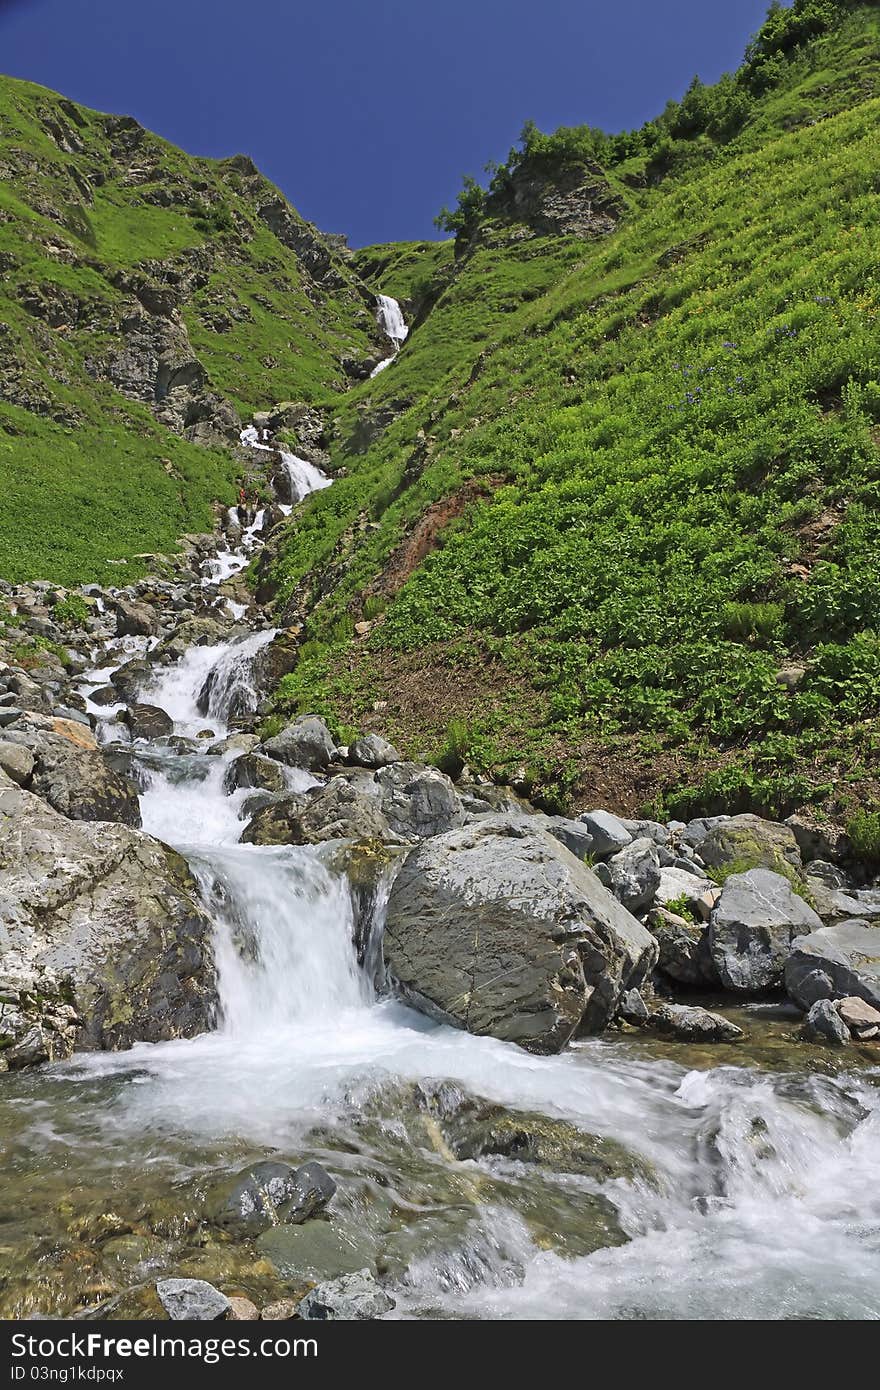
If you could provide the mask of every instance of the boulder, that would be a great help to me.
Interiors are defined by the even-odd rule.
[[[822,926],[821,920],[813,909],[794,892],[788,879],[764,867],[729,876],[710,921],[709,942],[713,962],[723,985],[739,992],[759,992],[780,986],[792,940]]]
[[[868,1040],[880,1035],[880,1010],[873,1007],[857,996],[849,996],[837,1001],[835,1006],[841,1018],[853,1036],[861,1039]]]
[[[307,1320],[362,1320],[378,1318],[395,1308],[395,1300],[384,1291],[367,1268],[318,1285],[299,1302],[298,1310],[300,1318]]]
[[[116,617],[116,636],[144,636],[151,637],[157,635],[159,628],[158,616],[156,610],[148,604],[126,599],[118,598],[113,601],[113,606]]]
[[[834,994],[838,997],[856,996],[875,1008],[880,1008],[880,927],[853,919],[834,926],[824,926],[795,940],[785,965],[785,986],[790,997],[803,1008],[809,1008],[813,1001],[810,995],[811,984],[817,971],[831,981]]]
[[[132,739],[140,739],[151,740],[169,736],[173,733],[174,723],[171,717],[160,707],[144,703],[134,703],[125,711],[124,720],[130,731]]]
[[[156,1282],[156,1291],[161,1303],[171,1320],[216,1320],[226,1317],[230,1307],[230,1300],[212,1285],[204,1280],[173,1278]]]
[[[266,755],[290,766],[313,772],[324,771],[334,759],[336,745],[324,721],[315,716],[300,716],[277,735],[265,742],[262,747]]]
[[[109,766],[89,729],[73,721],[33,715],[26,724],[6,731],[6,739],[30,753],[34,762],[28,788],[49,802],[54,809],[73,820],[114,821],[134,827],[140,826],[141,820],[137,789],[134,784]]]
[[[0,746],[0,770],[20,786],[26,786],[34,770],[35,760],[31,751],[22,745],[1,741]]]
[[[682,906],[697,919],[708,922],[721,891],[718,886],[697,876],[687,869],[671,866],[660,868],[659,883],[655,891],[655,900],[658,905],[673,910]]]
[[[604,810],[598,809],[593,811],[582,813],[578,818],[586,827],[593,840],[592,853],[597,858],[604,858],[614,854],[628,846],[633,837],[619,818]]]
[[[605,862],[611,878],[610,889],[629,912],[637,914],[645,910],[651,905],[660,884],[661,873],[656,845],[652,839],[645,837],[633,841]]]
[[[351,764],[373,769],[377,769],[402,760],[402,756],[391,743],[375,734],[369,734],[356,739],[349,747],[346,761]]]
[[[257,811],[242,835],[242,842],[256,844],[315,844],[331,840],[378,840],[388,842],[399,842],[384,816],[378,798],[337,776],[327,786],[284,796]]]
[[[802,1028],[802,1035],[806,1040],[839,1046],[849,1043],[849,1030],[830,1000],[820,999],[811,1006],[805,1018]]]
[[[239,1295],[228,1298],[228,1304],[227,1319],[235,1321],[251,1321],[260,1319],[260,1312],[256,1305],[248,1298]]]
[[[376,772],[375,781],[380,790],[382,811],[393,832],[405,840],[413,841],[443,834],[453,828],[464,824],[464,811],[451,780],[440,771],[419,764],[399,762],[387,765]]]
[[[266,790],[283,794],[287,787],[283,766],[276,760],[248,752],[237,758],[231,763],[224,777],[224,789],[229,793],[245,788]]]
[[[270,1227],[285,1223],[299,1224],[325,1207],[336,1191],[336,1184],[323,1167],[315,1162],[309,1162],[297,1168],[276,1161],[264,1161],[252,1165],[217,1187],[209,1199],[209,1210],[216,1225],[244,1234],[257,1234]]]
[[[686,1042],[730,1042],[744,1038],[743,1030],[722,1016],[701,1007],[666,1003],[653,1008],[650,1017],[650,1025],[661,1033]]]
[[[212,1026],[216,1000],[210,923],[201,908],[186,863],[170,849],[142,833],[122,825],[69,820],[0,773],[0,1028],[0,1070],[68,1056],[75,1050],[116,1050],[136,1042],[193,1036]]]
[[[688,986],[717,985],[718,979],[710,953],[707,927],[705,923],[690,921],[663,908],[656,907],[647,915],[646,924],[659,943],[658,969],[675,982]]]
[[[387,967],[400,992],[415,1006],[477,1034],[499,1037],[539,1053],[558,1052],[578,1030],[598,1032],[611,1020],[623,991],[639,987],[657,960],[657,944],[649,932],[599,883],[594,873],[544,830],[532,828],[529,820],[496,815],[424,842],[409,854],[394,883],[388,904],[384,944]]]
[[[727,821],[731,817],[724,815],[694,818],[682,827],[677,823],[670,823],[676,827],[680,842],[692,849],[698,849],[709,834],[715,827]]]
[[[548,831],[552,835],[579,859],[584,859],[592,852],[593,839],[585,824],[578,820],[573,820],[562,816],[540,815],[533,816],[533,823]],[[513,808],[515,812],[519,809]]]
[[[799,880],[802,868],[801,854],[793,831],[787,826],[765,820],[753,814],[743,814],[728,818],[713,827],[699,845],[700,858],[707,867],[743,873],[750,869],[763,867],[792,880]]]

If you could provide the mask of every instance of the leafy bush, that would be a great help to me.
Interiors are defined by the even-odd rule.
[[[861,810],[853,815],[846,825],[846,829],[854,855],[859,859],[870,865],[880,865],[880,812]]]

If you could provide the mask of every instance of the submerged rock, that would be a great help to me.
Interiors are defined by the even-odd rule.
[[[657,942],[599,882],[591,871],[545,831],[531,828],[528,818],[489,817],[425,842],[409,854],[393,885],[388,905],[384,946],[387,966],[401,993],[417,1007],[473,1032],[513,1041],[534,1052],[558,1052],[578,1030],[597,1032],[611,1019],[624,989],[639,987],[657,959]]]
[[[740,992],[758,992],[780,986],[792,940],[823,925],[813,908],[794,892],[788,879],[764,867],[729,876],[710,922],[709,941],[712,958],[724,987]]]
[[[384,1291],[367,1268],[345,1276],[317,1285],[300,1302],[298,1308],[299,1316],[306,1320],[362,1320],[378,1318],[395,1308],[395,1300]]]
[[[215,1189],[209,1200],[209,1210],[215,1223],[228,1229],[234,1229],[246,1234],[253,1234],[284,1223],[299,1224],[325,1207],[336,1191],[336,1184],[323,1167],[315,1162],[309,1162],[297,1168],[273,1160],[255,1163]]]
[[[0,773],[0,969],[3,985],[0,1007],[1,1069],[69,1056],[74,1050],[120,1049],[138,1042],[197,1035],[211,1025],[216,999],[210,924],[197,900],[195,886],[181,857],[147,835],[122,825],[69,820]]]

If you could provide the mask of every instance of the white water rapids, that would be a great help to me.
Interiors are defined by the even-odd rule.
[[[392,297],[379,294],[377,298],[376,320],[379,326],[392,343],[393,351],[391,355],[379,362],[370,374],[372,379],[386,369],[395,359],[409,332],[398,301]]]
[[[695,1067],[645,1049],[641,1041],[607,1037],[584,1042],[553,1059],[530,1056],[516,1047],[437,1025],[376,991],[356,961],[352,899],[330,849],[260,848],[239,844],[246,792],[224,793],[223,782],[235,752],[179,751],[145,743],[139,751],[147,783],[141,802],[145,829],[178,847],[189,860],[215,924],[221,1007],[217,1030],[192,1040],[138,1046],[128,1053],[87,1055],[31,1076],[24,1094],[32,1146],[51,1163],[107,1174],[108,1186],[135,1187],[154,1173],[164,1182],[189,1183],[205,1164],[239,1152],[309,1157],[322,1134],[321,1160],[335,1169],[353,1240],[372,1232],[370,1207],[345,1206],[358,1161],[351,1132],[362,1107],[404,1081],[444,1080],[505,1106],[568,1119],[586,1131],[615,1141],[651,1165],[653,1177],[595,1179],[543,1171],[539,1201],[568,1203],[569,1212],[601,1191],[615,1209],[627,1241],[571,1257],[534,1239],[521,1205],[496,1195],[536,1181],[534,1169],[510,1159],[459,1162],[435,1147],[416,1158],[395,1112],[378,1122],[367,1172],[381,1162],[410,1217],[432,1215],[425,1193],[430,1179],[457,1184],[460,1228],[446,1241],[435,1239],[429,1222],[394,1290],[398,1316],[455,1316],[469,1318],[880,1318],[880,1092],[877,1072],[830,1068],[816,1051],[814,1066],[774,1067],[774,1055]],[[228,710],[251,697],[251,661],[272,634],[262,631],[216,647],[194,647],[175,665],[162,668],[144,696],[170,713],[181,736],[226,735]],[[213,674],[206,714],[198,708],[199,693]],[[438,1201],[432,1220],[449,1217],[449,1207]],[[487,1174],[500,1185],[481,1196]],[[556,1235],[565,1238],[565,1221],[556,1216]],[[310,781],[293,772],[292,786]]]

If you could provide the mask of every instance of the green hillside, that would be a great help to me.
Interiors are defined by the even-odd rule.
[[[343,726],[370,723],[401,744],[513,780],[562,807],[585,796],[632,810],[761,809],[778,815],[811,803],[837,814],[876,798],[880,656],[878,229],[880,22],[876,7],[802,3],[771,15],[739,75],[702,92],[703,115],[688,124],[673,107],[658,128],[621,138],[602,170],[593,132],[526,133],[525,145],[495,177],[487,199],[465,191],[454,262],[414,247],[369,248],[364,261],[386,270],[388,288],[414,295],[417,325],[392,368],[350,392],[336,413],[336,459],[347,475],[315,500],[274,563],[282,612],[307,621],[302,663],[280,690],[284,708],[321,707]],[[542,218],[520,221],[509,189],[571,188],[582,175],[603,186],[615,225],[592,235],[542,234]],[[736,116],[714,129],[712,112],[733,107]]]
[[[210,526],[212,500],[229,496],[239,466],[227,448],[237,440],[238,419],[275,400],[321,401],[347,385],[346,368],[380,357],[370,296],[335,243],[304,222],[245,156],[218,162],[193,158],[143,129],[132,119],[93,112],[34,84],[3,78],[0,82],[0,479],[0,575],[13,579],[48,575],[60,581],[120,578],[119,564],[138,552],[172,548],[180,533]]]

